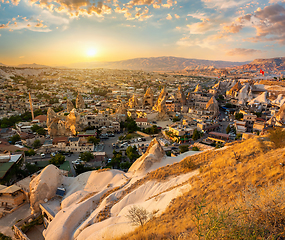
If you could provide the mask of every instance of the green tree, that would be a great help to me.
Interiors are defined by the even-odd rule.
[[[44,135],[45,137],[46,133],[46,130],[43,128],[39,128],[36,132],[40,135]]]
[[[241,120],[243,118],[243,114],[241,113],[236,113],[235,116],[236,121],[237,120]]]
[[[127,162],[123,162],[121,163],[120,164],[120,169],[128,170],[132,164],[133,163]]]
[[[33,144],[32,143],[33,148],[37,148],[36,149],[40,147],[42,145],[40,141],[41,140],[36,139],[38,140],[35,140]]]
[[[177,116],[173,117],[172,121],[175,122],[181,121],[179,120],[181,119]]]
[[[120,152],[116,152],[114,149],[113,154],[114,156],[113,157],[109,163],[106,165],[111,166],[114,168],[118,168],[120,165],[122,161],[122,153]]]
[[[79,155],[81,160],[83,161],[88,162],[93,159],[94,159],[94,155],[90,152],[82,152],[84,153],[80,153],[80,155]]]
[[[75,165],[74,168],[77,175],[78,175],[85,172],[95,170],[91,167],[89,167],[82,165],[84,164],[77,164],[79,165]]]
[[[100,141],[101,140],[93,136],[89,136],[87,139],[89,143],[93,143],[95,145],[99,144]]]
[[[231,126],[229,124],[226,129],[226,133],[228,134],[231,130]]]
[[[42,127],[38,126],[40,125],[35,124],[31,127],[31,129],[34,133],[35,132]]]
[[[29,151],[25,151],[25,155],[28,156],[33,156],[37,153],[32,149],[27,150]]]
[[[200,138],[200,135],[197,129],[195,129],[193,133],[192,138],[195,142],[197,140]]]
[[[54,165],[58,166],[64,163],[65,159],[65,158],[66,157],[61,154],[57,154],[49,160],[49,163]]]
[[[14,143],[21,140],[21,137],[17,134],[14,135],[9,139],[13,145],[14,144],[16,144]]]
[[[128,146],[126,150],[126,154],[131,161],[132,161],[136,160],[139,156],[138,152],[137,151],[137,147],[135,146],[131,147],[133,146]]]
[[[180,145],[179,147],[180,153],[183,153],[189,151],[188,146],[186,145]]]

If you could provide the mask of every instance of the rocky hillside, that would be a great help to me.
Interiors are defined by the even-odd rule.
[[[259,69],[262,69],[264,71],[272,71],[281,70],[285,70],[285,57],[281,57],[279,58],[260,59],[256,59],[253,61],[251,63],[236,67],[236,69],[249,70],[254,70],[259,71]]]
[[[30,185],[31,191],[31,204],[33,212],[37,212],[39,203],[45,204],[54,211],[55,217],[44,232],[45,239],[59,240],[118,239],[130,240],[141,239],[280,239],[284,238],[285,206],[283,199],[285,192],[284,176],[285,133],[279,130],[267,137],[255,137],[242,142],[236,142],[223,148],[201,152],[187,152],[176,157],[166,157],[158,141],[154,139],[146,153],[133,164],[128,173],[117,170],[98,171],[86,172],[74,178],[59,176],[59,172],[51,165],[44,169],[38,177],[34,178]],[[51,196],[55,194],[55,186],[65,186],[66,194],[60,204],[55,204]],[[278,145],[281,138],[283,145]],[[50,199],[46,204],[44,199]]]
[[[138,58],[121,61],[109,62],[78,63],[70,65],[68,67],[85,68],[96,68],[101,67],[105,68],[118,69],[141,70],[148,71],[166,71],[187,70],[204,69],[232,67],[239,66],[248,62],[238,62],[218,61],[204,60],[196,59],[192,59],[173,57],[152,57],[150,58]]]

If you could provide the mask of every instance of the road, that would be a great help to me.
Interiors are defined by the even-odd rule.
[[[16,222],[18,220],[23,219],[27,217],[31,214],[30,209],[30,205],[27,203],[25,204],[13,212],[5,216],[0,219],[0,232],[1,232],[6,235],[9,236],[13,237],[14,235],[14,234],[11,228]]]

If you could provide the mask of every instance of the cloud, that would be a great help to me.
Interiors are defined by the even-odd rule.
[[[0,29],[7,28],[9,27],[10,21],[8,23],[4,24],[0,24]]]
[[[226,54],[230,56],[241,55],[243,56],[250,55],[263,52],[264,51],[253,49],[238,48],[234,48],[236,49],[233,49],[227,52]]]
[[[254,13],[254,17],[257,21],[253,25],[253,26],[256,30],[256,36],[248,39],[246,39],[254,42],[261,41],[276,41],[283,45],[285,45],[285,11],[284,7],[278,4],[273,4],[275,5],[270,5],[263,8],[265,9],[259,9]]]
[[[180,16],[176,14],[174,15],[177,20],[178,18],[179,20]]]
[[[166,18],[167,20],[171,20],[172,18],[171,14],[168,14]]]
[[[190,33],[193,34],[204,34],[209,31],[213,31],[216,30],[215,23],[214,19],[213,21],[209,19],[202,19],[202,22],[195,23],[187,26],[190,30]]]
[[[222,0],[202,0],[207,8],[217,8],[222,9],[235,8],[242,5],[248,1],[246,0],[226,0],[228,1]]]
[[[237,33],[244,27],[241,25],[232,23],[232,24],[228,26],[224,26],[223,28],[223,32],[226,33]]]

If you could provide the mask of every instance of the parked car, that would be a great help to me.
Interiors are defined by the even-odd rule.
[[[78,164],[83,164],[85,162],[79,159],[76,160],[71,162],[73,163],[71,164],[80,165]]]

